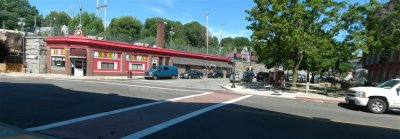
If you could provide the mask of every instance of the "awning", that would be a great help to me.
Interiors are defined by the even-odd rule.
[[[233,66],[225,62],[216,61],[208,60],[204,60],[188,58],[178,57],[174,57],[173,60],[173,64],[188,65],[204,66],[208,65],[209,66],[221,67],[226,68],[230,68]]]

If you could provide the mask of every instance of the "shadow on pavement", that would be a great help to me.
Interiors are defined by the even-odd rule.
[[[329,119],[315,117],[311,118],[267,110],[255,108],[235,104],[231,104],[216,109],[192,118],[167,128],[146,136],[145,138],[180,138],[184,139],[191,138],[233,138],[237,139],[250,138],[360,138],[399,138],[400,134],[399,130],[388,129],[340,123],[334,122]],[[0,82],[0,122],[23,128],[33,127],[84,116],[151,102],[155,101],[151,100],[121,96],[115,94],[103,94],[88,92],[77,91],[63,88],[50,84],[7,83]],[[118,138],[127,135],[125,130],[131,130],[147,124],[150,126],[166,121],[155,121],[150,119],[159,117],[163,118],[167,115],[172,119],[188,113],[182,113],[182,111],[188,111],[192,112],[213,105],[213,103],[202,103],[181,102],[177,103],[169,103],[151,106],[136,111],[148,112],[154,107],[156,114],[144,116],[138,116],[134,114],[126,112],[116,115],[112,115],[91,120],[91,122],[99,124],[96,128],[97,130],[80,131],[83,135],[91,133],[94,134],[106,134],[112,138]],[[81,126],[76,125],[74,126],[81,127],[86,124],[86,126],[94,126],[88,121]],[[117,123],[127,125],[133,128],[123,128]],[[110,130],[107,129],[116,127],[120,129]],[[147,122],[155,122],[150,124]]]
[[[153,100],[120,96],[116,94],[104,94],[72,90],[59,87],[52,84],[42,84],[20,83],[10,83],[0,82],[0,122],[1,122],[22,128],[27,128],[70,119],[113,110],[142,104],[152,102]]]
[[[243,106],[241,105],[232,104],[225,106],[198,116],[178,124],[145,137],[146,139],[161,138],[188,138],[192,139],[217,138],[248,139],[246,138],[256,139],[279,138],[287,138],[292,139],[302,138],[311,139],[340,139],[367,138],[391,138],[395,139],[400,137],[400,133],[398,129],[389,129],[351,124],[346,124],[334,122],[329,119],[317,117],[310,118],[289,114],[261,109]]]
[[[357,106],[355,105],[351,105],[347,103],[338,103],[337,105],[342,108],[343,108],[355,111],[360,111],[364,112],[369,113],[366,107]],[[385,113],[384,114],[396,115],[400,115],[400,111],[396,110],[398,111],[394,110],[390,110]],[[371,114],[373,114],[372,112]]]

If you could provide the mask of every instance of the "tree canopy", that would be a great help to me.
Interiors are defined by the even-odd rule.
[[[71,19],[71,18],[68,14],[63,11],[59,12],[55,11],[51,11],[48,15],[46,15],[42,24],[44,26],[49,26],[47,27],[54,26],[52,27],[57,26],[68,25]]]
[[[25,18],[24,20],[26,29],[28,27],[32,29],[35,25],[34,21],[36,16],[36,26],[41,26],[41,21],[42,17],[43,16],[39,15],[39,12],[35,6],[31,6],[28,1],[29,0],[0,0],[0,24],[4,24],[6,29],[10,29],[12,30],[16,29],[20,30],[20,26],[16,23],[20,22],[18,18]]]
[[[141,29],[142,31],[143,26],[139,20],[131,16],[123,16],[121,17],[112,19],[110,24],[108,28],[108,30],[111,34],[119,36],[127,36],[137,39],[140,37]]]
[[[81,16],[82,16],[82,30],[88,35],[96,35],[101,33],[104,32],[104,28],[102,19],[99,17],[98,17],[93,13],[83,12]],[[80,16],[75,16],[74,19],[73,17],[69,23],[69,32],[72,33],[73,33],[75,29],[77,29],[78,26],[80,22]]]
[[[296,86],[297,78],[297,73],[300,67],[300,64],[306,59],[311,61],[317,59],[314,55],[319,55],[319,52],[324,52],[331,49],[331,43],[334,35],[338,33],[339,29],[339,24],[337,24],[339,17],[339,12],[344,3],[336,2],[332,0],[320,1],[285,1],[263,0],[254,0],[256,6],[246,12],[250,15],[245,19],[252,24],[247,28],[253,31],[252,38],[254,41],[256,53],[259,55],[259,59],[268,65],[274,65],[276,66],[285,65],[290,67],[293,73],[292,86]]]

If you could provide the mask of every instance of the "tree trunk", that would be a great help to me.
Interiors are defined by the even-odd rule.
[[[313,72],[311,75],[311,83],[315,83],[315,74]]]
[[[308,70],[307,72],[307,76],[306,79],[307,77],[306,81],[309,82],[310,82],[309,78],[310,74]]]
[[[298,77],[298,69],[302,60],[303,57],[301,49],[298,53],[297,58],[294,62],[294,65],[292,69],[293,76],[292,80],[291,84],[292,82],[292,86],[290,87],[296,87],[296,85]]]

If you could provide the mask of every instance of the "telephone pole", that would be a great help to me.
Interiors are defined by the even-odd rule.
[[[206,11],[206,53],[208,56],[208,17],[209,13],[210,12]]]
[[[107,5],[106,4],[106,0],[104,0],[104,4],[103,5],[99,5],[99,0],[97,0],[96,13],[98,17],[98,12],[100,8],[104,8],[104,30],[105,32],[107,27],[107,23],[106,18],[107,20],[106,16],[107,18],[106,14],[107,15],[106,11]]]

